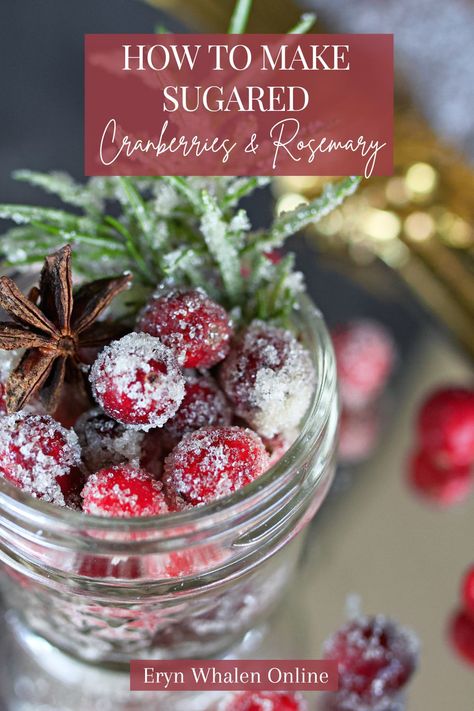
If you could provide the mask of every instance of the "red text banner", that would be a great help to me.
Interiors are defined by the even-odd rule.
[[[85,175],[366,175],[389,175],[392,171],[393,99],[393,39],[391,35],[86,35],[85,43]]]
[[[132,660],[130,664],[130,690],[135,691],[201,691],[205,690],[232,691],[336,691],[338,687],[338,677],[337,662],[316,660],[167,660],[163,661],[147,660]]]

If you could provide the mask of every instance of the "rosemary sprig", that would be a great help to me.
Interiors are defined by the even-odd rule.
[[[141,300],[164,279],[204,288],[228,307],[238,309],[244,319],[257,315],[270,319],[282,320],[291,309],[301,288],[301,281],[290,258],[274,264],[265,254],[282,246],[288,236],[325,216],[355,190],[360,179],[355,177],[328,184],[320,196],[309,203],[277,217],[267,231],[251,232],[248,214],[239,205],[240,200],[268,182],[267,178],[193,178],[177,177],[149,179],[126,177],[92,178],[78,190],[67,176],[21,172],[21,178],[72,201],[68,190],[73,186],[73,195],[80,196],[81,207],[76,203],[73,209],[82,210],[82,214],[54,208],[19,205],[0,205],[0,217],[10,219],[20,225],[9,230],[2,236],[0,243],[4,266],[27,267],[43,261],[44,256],[67,242],[78,247],[74,264],[77,272],[88,278],[109,273],[132,272]],[[103,205],[103,210],[90,210],[90,204]]]
[[[229,25],[228,32],[230,34],[240,34],[244,33],[247,26],[248,20],[253,2],[253,0],[237,0]]]

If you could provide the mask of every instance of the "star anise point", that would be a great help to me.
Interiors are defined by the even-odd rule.
[[[33,287],[27,296],[23,295],[13,281],[6,276],[0,277],[0,308],[7,312],[13,321],[0,322],[0,349],[25,349],[25,353],[8,378],[6,385],[6,404],[8,412],[14,412],[21,408],[40,391],[48,411],[53,412],[57,404],[66,374],[76,372],[82,380],[85,374],[81,368],[80,348],[104,345],[115,333],[109,322],[101,322],[97,320],[118,294],[128,287],[132,277],[128,274],[113,278],[104,278],[81,286],[74,297],[72,283],[71,258],[71,245],[66,245],[46,258],[40,277],[39,287]]]

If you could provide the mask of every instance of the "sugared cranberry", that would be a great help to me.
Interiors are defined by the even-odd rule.
[[[331,332],[337,367],[340,395],[343,406],[352,409],[363,408],[375,399],[383,390],[392,371],[395,359],[395,349],[392,338],[387,331],[381,324],[368,320],[356,320],[335,329]]]
[[[106,413],[123,424],[145,430],[155,427],[160,427],[176,413],[184,395],[184,379],[172,350],[161,343],[159,339],[144,333],[131,333],[105,347],[93,364],[90,374],[90,380],[94,397]]]
[[[176,288],[157,293],[149,302],[139,319],[137,326],[138,330],[159,338],[167,346],[173,350],[181,365],[187,368],[209,368],[223,359],[229,350],[229,341],[232,333],[229,318],[226,312],[221,306],[210,299],[202,289],[190,289]]]
[[[472,488],[472,478],[469,466],[457,466],[443,467],[431,458],[431,453],[421,449],[413,455],[409,464],[409,482],[416,493],[442,506],[449,506],[465,500]]]
[[[103,469],[89,477],[82,491],[83,505],[84,512],[92,515],[124,518],[146,516],[157,516],[168,512],[169,508],[165,498],[161,482],[156,481],[149,472],[127,465],[118,465],[113,467]]]
[[[436,457],[441,464],[461,466],[474,464],[474,390],[460,387],[446,387],[436,391],[429,396],[421,408],[418,419],[418,431],[420,440],[423,447],[430,451],[432,458]]]
[[[372,617],[363,617],[350,621],[325,643],[324,652],[325,659],[337,660],[339,671],[339,696],[352,694],[369,705],[381,698],[396,695],[407,684],[416,667],[418,651],[418,644],[413,634],[382,615]]]
[[[126,462],[138,463],[140,460],[142,443],[144,438],[144,433],[135,429],[131,429],[109,417],[99,409],[93,409],[83,414],[76,423],[75,429],[78,435],[82,451],[82,460],[88,471],[92,473],[102,468]]]
[[[460,610],[455,614],[450,623],[449,632],[452,643],[459,655],[469,664],[474,665],[474,621],[465,610]]]
[[[80,448],[76,434],[64,428],[48,415],[34,415],[21,411],[11,415],[3,416],[0,420],[0,475],[22,490],[51,503],[65,506],[65,498],[74,488],[80,474],[78,468],[80,464]]]
[[[466,612],[474,621],[474,565],[472,565],[465,575],[463,579],[462,586],[462,598]]]
[[[306,711],[307,705],[303,697],[299,694],[271,691],[260,691],[258,692],[245,692],[239,693],[228,700],[224,701],[223,705],[219,707],[219,711]]]
[[[236,414],[245,420],[263,437],[270,438],[296,427],[308,408],[315,385],[315,374],[309,353],[289,331],[274,327],[260,321],[254,321],[243,333],[229,354],[221,368],[220,377],[223,389],[234,406]]]
[[[184,397],[177,412],[164,426],[163,432],[170,449],[177,444],[184,435],[207,426],[222,425],[228,425],[231,421],[231,413],[230,408],[223,393],[212,378],[205,376],[198,377],[188,376],[186,380]]]
[[[257,434],[247,429],[232,427],[209,427],[186,435],[165,460],[165,473],[164,480],[170,495],[180,497],[187,503],[194,505],[213,501],[236,491],[253,481],[267,469],[269,464],[269,457],[261,440]]]

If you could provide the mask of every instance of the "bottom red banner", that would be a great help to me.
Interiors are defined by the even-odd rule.
[[[316,660],[168,660],[164,661],[150,660],[131,660],[130,665],[130,690],[135,691],[202,691],[206,690],[225,691],[265,691],[269,690],[284,691],[335,691],[338,687],[337,662]]]

